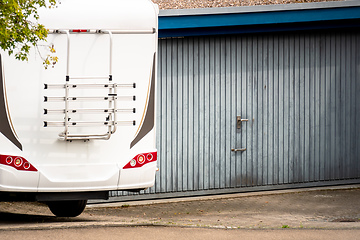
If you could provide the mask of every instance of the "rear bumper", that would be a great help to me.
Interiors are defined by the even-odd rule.
[[[52,201],[57,201],[80,200],[98,199],[107,200],[109,197],[109,191],[96,191],[92,192],[63,192],[65,193],[57,192],[45,192],[41,193],[27,192],[0,192],[0,201],[37,201],[41,202]]]

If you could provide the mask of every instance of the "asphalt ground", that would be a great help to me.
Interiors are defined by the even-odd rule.
[[[123,202],[104,204],[94,204],[88,205],[83,214],[75,218],[55,218],[45,205],[39,203],[7,202],[0,203],[0,232],[5,231],[31,230],[29,231],[63,229],[84,229],[123,227],[172,227],[206,229],[241,230],[315,230],[348,231],[352,233],[360,231],[360,184],[352,185],[328,187],[299,189],[233,194],[198,197],[180,198],[145,201]]]

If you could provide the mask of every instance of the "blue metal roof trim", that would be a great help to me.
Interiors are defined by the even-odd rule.
[[[360,27],[360,1],[344,1],[338,2],[303,4],[290,4],[279,6],[241,7],[216,9],[186,10],[182,10],[161,11],[159,18],[159,37],[173,37],[203,35],[228,34],[250,32],[287,31],[291,30],[306,29],[342,28],[344,24],[350,27]],[[292,28],[291,24],[295,24]]]

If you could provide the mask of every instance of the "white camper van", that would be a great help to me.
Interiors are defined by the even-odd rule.
[[[157,151],[155,147],[155,96],[158,8],[149,0],[106,0],[100,1],[78,0],[62,0],[57,8],[40,11],[40,21],[49,31],[48,41],[40,45],[31,52],[28,62],[21,62],[1,51],[0,89],[0,201],[33,201],[46,202],[55,216],[77,216],[82,212],[88,199],[107,199],[109,190],[139,191],[153,186],[157,167]],[[59,61],[54,67],[44,68],[43,60],[49,50],[48,45],[54,46]]]

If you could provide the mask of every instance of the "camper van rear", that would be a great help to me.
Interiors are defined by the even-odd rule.
[[[88,199],[107,198],[109,190],[140,190],[153,186],[157,167],[157,151],[155,145],[155,108],[157,33],[157,7],[149,0],[108,0],[102,1],[62,0],[57,8],[46,10],[40,13],[40,20],[49,30],[48,40],[34,48],[27,62],[19,62],[1,51],[0,93],[0,200],[22,200],[47,202],[54,214],[60,216],[74,216],[81,213]],[[58,61],[54,66],[45,69],[42,63],[44,58],[49,55],[58,57]],[[48,50],[54,48],[55,52]]]

